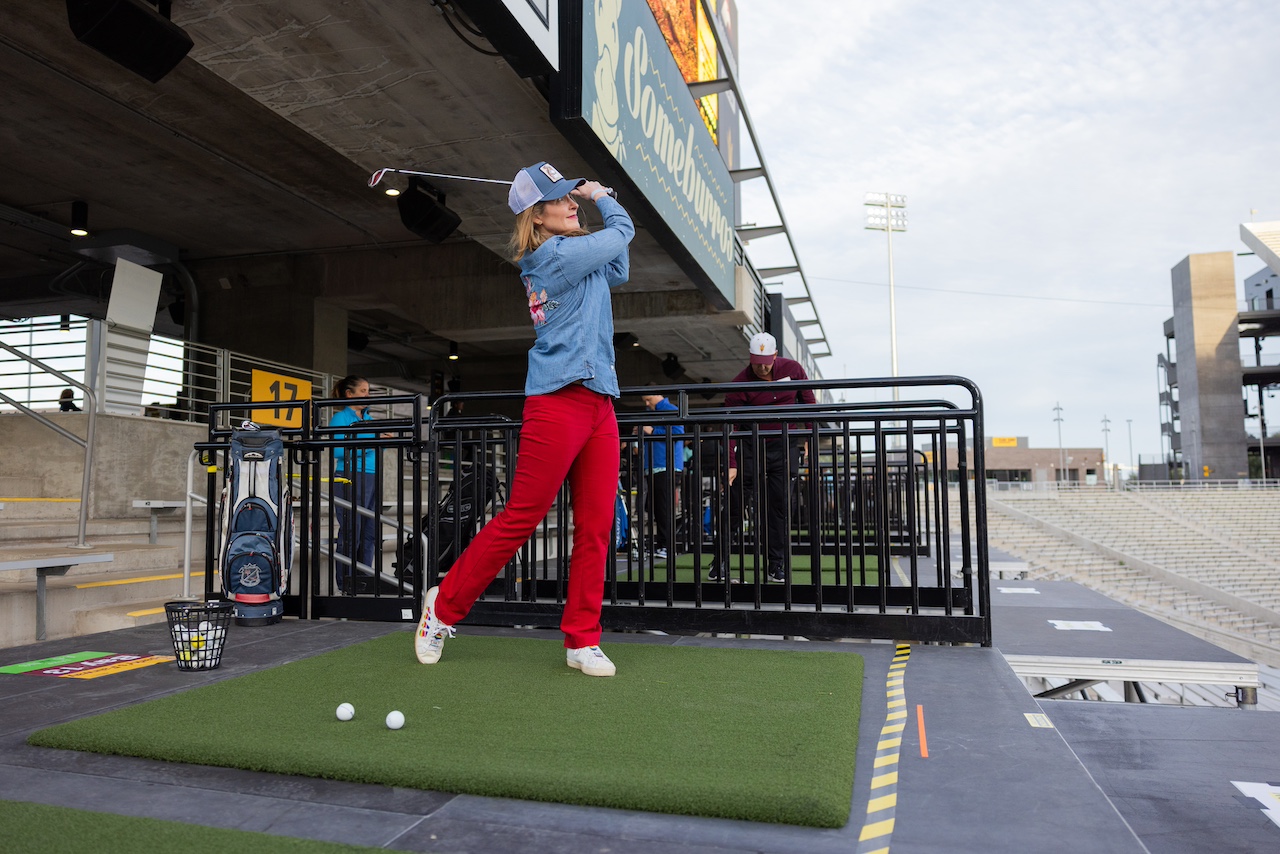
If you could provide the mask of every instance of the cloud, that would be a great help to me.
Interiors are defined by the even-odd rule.
[[[1274,169],[1280,119],[1267,95],[1280,75],[1280,56],[1269,37],[1280,29],[1280,8],[1262,2],[1125,4],[1030,2],[769,3],[739,0],[739,73],[748,106],[834,355],[820,363],[824,374],[886,375],[889,367],[886,240],[883,233],[864,230],[863,195],[869,190],[907,194],[910,230],[893,241],[900,373],[962,373],[985,386],[991,432],[1031,436],[1038,447],[1057,444],[1052,402],[1062,401],[1064,441],[1101,445],[1100,418],[1133,419],[1139,453],[1156,454],[1160,448],[1155,363],[1165,344],[1160,324],[1171,314],[1169,269],[1189,253],[1245,250],[1235,235],[1254,208],[1261,219],[1280,218],[1280,170]],[[744,220],[764,225],[777,220],[761,181],[744,185]],[[785,237],[774,237],[748,247],[757,267],[791,263]],[[1253,258],[1236,265],[1239,279],[1261,267]],[[1077,303],[1017,299],[1023,295],[1049,296]]]

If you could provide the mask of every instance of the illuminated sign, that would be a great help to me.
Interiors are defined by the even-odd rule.
[[[992,448],[1016,448],[1018,444],[1017,437],[992,437]]]
[[[647,0],[651,9],[686,83],[716,79],[718,75],[718,50],[712,29],[700,2],[690,3],[686,0]],[[710,95],[696,101],[712,140],[718,143],[718,95]]]
[[[310,399],[312,395],[311,380],[264,371],[254,368],[251,375],[251,397],[254,402],[271,401],[294,401]],[[272,409],[254,409],[249,416],[256,424],[298,428],[302,426],[302,411],[298,408],[276,408]]]
[[[734,187],[726,166],[648,5],[607,0],[583,4],[582,18],[580,99],[577,105],[566,95],[566,119],[578,108],[582,119],[657,214],[658,222],[645,223],[658,233],[665,227],[719,295],[718,302],[732,306],[734,295]]]

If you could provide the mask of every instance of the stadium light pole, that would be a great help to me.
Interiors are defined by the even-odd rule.
[[[864,204],[867,208],[865,230],[885,231],[887,238],[890,323],[891,377],[898,378],[898,359],[896,337],[896,312],[892,242],[893,231],[905,232],[907,228],[906,201],[905,195],[886,193],[869,192],[865,194]],[[895,385],[893,389],[893,400],[899,400],[899,388]]]
[[[1056,414],[1054,420],[1057,424],[1057,429],[1060,458],[1059,472],[1058,477],[1059,481],[1065,477],[1066,463],[1065,452],[1062,440],[1062,430],[1061,425],[1063,420],[1062,415],[1062,408],[1059,402],[1055,402],[1055,406],[1053,410]]]
[[[1104,438],[1103,472],[1104,482],[1108,482],[1107,471],[1107,467],[1110,461],[1109,454],[1109,434],[1110,430],[1109,425],[1110,421],[1104,412],[1102,423],[1102,431]]]
[[[1129,458],[1129,466],[1136,481],[1136,469],[1134,469],[1133,447],[1132,438],[1132,419],[1126,419],[1128,430]]]

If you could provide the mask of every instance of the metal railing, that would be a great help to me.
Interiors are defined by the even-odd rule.
[[[322,399],[329,395],[337,376],[160,335],[120,334],[104,320],[50,317],[20,322],[0,322],[0,343],[7,344],[0,359],[1,412],[8,406],[19,412],[18,402],[30,410],[57,409],[59,388],[83,384],[94,388],[97,411],[188,421],[205,422],[211,404],[254,400],[274,395],[274,400]],[[38,359],[74,379],[54,382],[48,370],[33,370],[27,357]],[[379,395],[400,393],[393,389],[375,386],[370,391]]]
[[[985,495],[961,493],[955,527],[945,485],[948,465],[982,476],[982,404],[977,387],[959,377],[795,382],[833,395],[874,397],[897,384],[905,400],[738,408],[699,407],[703,394],[751,390],[769,383],[628,388],[623,396],[665,392],[676,407],[675,412],[619,411],[622,457],[618,498],[627,521],[613,535],[625,544],[607,560],[603,623],[610,629],[908,639],[991,644]],[[436,584],[477,529],[500,511],[514,475],[521,422],[501,415],[524,397],[515,391],[446,396],[439,402],[465,401],[466,416],[444,417],[416,396],[379,400],[411,414],[338,429],[319,425],[327,411],[350,401],[318,400],[295,404],[302,426],[288,431],[288,474],[300,497],[298,575],[285,609],[299,616],[394,620],[416,619],[423,590]],[[477,601],[468,620],[493,625],[558,625],[567,588],[573,527],[569,489],[563,486],[544,520]],[[335,494],[334,452],[374,452],[379,473],[374,518],[384,544],[368,565],[334,547],[342,526],[361,510]],[[196,446],[206,453],[226,453],[232,423],[261,403],[211,407],[210,441]],[[641,448],[656,441],[685,464],[677,476],[654,478]],[[772,461],[787,488],[769,496],[766,475],[747,477],[747,458]],[[343,576],[368,580],[364,588],[336,585]],[[959,404],[933,395],[938,389],[967,397]],[[209,566],[217,527],[210,507]],[[669,427],[658,440],[637,427]],[[708,578],[712,566],[721,567],[729,582]],[[777,562],[782,581],[768,577]],[[218,494],[212,473],[208,494]],[[654,507],[668,514],[660,525]],[[353,429],[377,438],[358,439]]]
[[[19,360],[70,386],[80,389],[89,404],[86,431],[84,438],[79,436],[1,390],[0,400],[81,447],[84,451],[82,480],[78,516],[77,540],[75,548],[89,548],[86,539],[88,510],[90,501],[97,412],[96,394],[93,389],[34,357],[25,354],[9,344],[0,341],[0,349]]]

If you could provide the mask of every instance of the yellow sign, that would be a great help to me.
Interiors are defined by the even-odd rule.
[[[1017,437],[992,437],[992,447],[1001,448],[1017,448]]]
[[[306,400],[312,397],[311,380],[264,371],[254,368],[251,377],[251,397],[254,402],[269,401],[291,401]],[[263,425],[271,425],[296,428],[302,426],[302,414],[300,408],[275,408],[271,409],[254,409],[249,416],[254,422]]]

